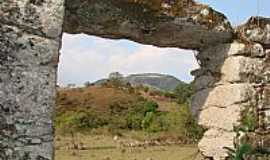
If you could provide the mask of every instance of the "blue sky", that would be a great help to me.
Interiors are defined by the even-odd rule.
[[[105,78],[111,72],[118,71],[126,75],[132,73],[158,72],[159,73],[170,74],[180,79],[189,82],[194,78],[190,75],[190,71],[197,68],[198,66],[192,51],[183,50],[172,48],[159,48],[152,46],[140,44],[126,40],[110,40],[81,34],[77,35],[72,35],[64,34],[59,66],[58,73],[58,84],[63,85],[61,86],[71,83],[78,85],[82,85],[84,82],[88,81],[92,82],[101,78]],[[198,0],[202,3],[208,4],[215,9],[225,14],[234,26],[244,23],[250,16],[259,15],[269,17],[270,13],[269,8],[270,4],[270,0]]]

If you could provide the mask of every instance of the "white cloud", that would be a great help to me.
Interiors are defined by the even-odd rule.
[[[183,50],[172,48],[159,48],[147,45],[140,45],[136,43],[128,41],[122,41],[110,40],[84,35],[69,35],[65,34],[63,38],[63,46],[61,51],[60,62],[58,72],[58,83],[61,85],[65,85],[69,83],[73,83],[80,85],[87,81],[94,81],[106,77],[111,72],[118,71],[125,74],[136,73],[155,72],[169,74],[173,75],[182,80],[189,81],[193,78],[189,74],[191,70],[197,68],[197,64],[191,51]]]

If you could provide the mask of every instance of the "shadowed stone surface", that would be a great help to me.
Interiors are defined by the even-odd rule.
[[[54,151],[53,144],[53,129],[52,118],[54,109],[56,74],[56,69],[58,61],[58,54],[60,46],[60,42],[62,33],[62,25],[64,13],[64,1],[60,0],[6,0],[0,2],[0,98],[0,160],[52,160]]]
[[[64,31],[70,33],[83,33],[100,36],[102,37],[118,39],[123,38],[146,44],[151,44],[162,47],[175,47],[193,49],[198,49],[206,46],[224,42],[229,42],[232,37],[232,29],[228,21],[223,14],[217,12],[207,6],[194,3],[189,0],[190,2],[186,4],[179,4],[165,5],[168,7],[163,7],[165,4],[155,8],[128,0],[86,0],[66,0],[66,14],[65,18]],[[179,10],[172,10],[177,7]],[[151,1],[155,2],[155,0],[149,0]]]

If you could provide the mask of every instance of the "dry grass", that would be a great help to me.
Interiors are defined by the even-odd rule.
[[[76,143],[82,143],[85,148],[82,150],[68,149],[72,141],[70,137],[61,137],[56,138],[56,150],[55,155],[56,160],[90,160],[88,159],[95,160],[144,160],[148,159],[159,160],[193,160],[197,153],[197,148],[193,145],[179,146],[181,145],[161,146],[137,147],[130,148],[128,147],[120,147],[119,143],[112,138],[114,137],[102,135],[80,135],[76,137]]]
[[[126,104],[133,103],[137,101],[139,97],[140,96],[134,93],[128,93],[128,91],[123,90],[114,88],[104,87],[98,87],[92,86],[87,88],[67,89],[62,89],[58,91],[57,106],[59,111],[61,112],[75,109],[77,107],[88,107],[101,112],[107,112],[110,105],[116,103]],[[160,112],[161,111],[175,111],[175,108],[178,108],[179,106],[177,103],[173,102],[170,98],[154,96],[150,96],[149,94],[142,91],[140,91],[140,95],[145,98],[149,100],[152,100],[158,103]]]
[[[114,88],[103,87],[99,87],[91,86],[92,87],[85,88],[67,89],[63,90],[59,90],[58,94],[57,103],[59,108],[57,109],[64,109],[64,111],[68,111],[70,109],[74,109],[74,107],[89,107],[96,110],[97,111],[104,112],[108,111],[108,107],[112,104],[117,103],[123,103],[121,104],[131,103],[137,100],[138,96],[138,95],[127,93],[127,91],[122,90]]]

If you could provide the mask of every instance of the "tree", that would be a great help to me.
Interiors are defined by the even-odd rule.
[[[90,81],[88,81],[83,84],[85,85],[83,86],[88,87],[92,85],[90,82]]]
[[[188,84],[186,83],[182,83],[180,84],[175,88],[174,93],[176,96],[178,100],[178,103],[181,104],[187,103],[191,98],[192,94],[193,96],[194,90],[193,92],[193,87],[192,83]]]
[[[76,84],[67,84],[67,88],[75,88],[76,86]]]
[[[113,72],[109,74],[109,79],[123,79],[123,75],[121,73],[117,72]]]

